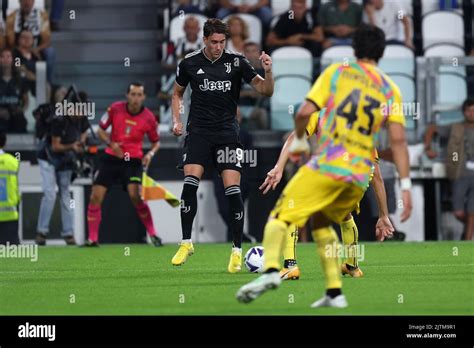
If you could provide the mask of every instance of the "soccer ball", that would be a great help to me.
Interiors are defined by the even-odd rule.
[[[246,267],[250,272],[255,273],[261,273],[263,272],[264,262],[264,254],[263,256],[264,248],[261,246],[256,246],[248,250],[244,258],[244,262]]]

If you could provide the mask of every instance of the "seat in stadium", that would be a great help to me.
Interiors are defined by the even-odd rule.
[[[390,77],[399,88],[402,96],[402,101],[406,107],[407,106],[410,105],[406,103],[416,103],[416,94],[415,83],[413,77],[406,74],[400,73],[389,74]],[[405,115],[406,125],[406,129],[415,129],[415,124],[414,115]],[[418,117],[421,115],[417,115]]]
[[[436,44],[431,46],[424,51],[424,56],[427,57],[461,57],[465,56],[465,54],[464,49],[460,46],[452,44],[447,43],[449,44],[442,43],[444,44]]]
[[[440,10],[439,1],[435,0],[422,0],[421,4],[422,6],[422,14],[423,16],[429,13]],[[459,9],[451,9],[454,11],[460,13],[462,13],[462,1],[464,0],[458,0]],[[446,10],[450,11],[447,9],[446,9]]]
[[[463,18],[459,13],[451,11],[435,11],[424,16],[422,22],[422,26],[423,48],[426,49],[435,44],[447,43],[457,45],[464,48],[464,25]]]
[[[328,60],[332,62],[332,63],[339,62],[344,62],[344,58],[348,58],[350,62],[351,61],[355,60],[354,52],[352,47],[348,45],[341,45],[337,46],[334,46],[327,49],[323,51],[321,58],[323,62]]]
[[[301,75],[307,77],[312,77],[313,59],[311,52],[305,48],[289,46],[287,47],[281,47],[272,52],[273,68],[273,72],[274,76],[289,74]]]
[[[288,130],[293,129],[294,125],[293,116],[298,109],[299,104],[303,101],[306,95],[311,88],[312,82],[310,78],[306,76],[296,75],[283,75],[275,77],[274,95],[271,99],[271,128],[274,130]]]
[[[413,51],[407,47],[402,45],[387,45],[384,54],[383,58],[380,60],[379,65],[382,70],[388,74],[393,73],[401,73],[409,75],[414,78],[415,72],[415,56]]]
[[[202,32],[204,25],[208,18],[205,16],[197,14],[187,14],[182,17],[182,18],[178,16],[173,18],[170,23],[169,32],[169,40],[175,43],[179,38],[184,36],[185,34],[183,28],[185,19],[191,16],[195,17],[199,22],[200,24],[201,32]]]
[[[464,51],[462,47],[456,45],[446,44],[437,44],[439,45],[434,45],[424,51],[424,56],[428,58],[433,57],[444,57],[449,58],[462,57],[465,55]],[[466,70],[464,66],[454,66],[452,64],[448,65],[443,65],[439,67],[439,72],[449,72],[457,74],[461,74],[462,76],[466,76]]]
[[[249,14],[245,14],[241,13],[243,14],[237,14],[229,15],[223,19],[226,23],[231,17],[236,15],[243,19],[247,25],[249,30],[249,37],[248,41],[254,42],[259,44],[260,45],[261,45],[262,39],[262,25],[260,20],[257,16]]]
[[[273,16],[277,16],[289,10],[289,9],[291,5],[291,0],[271,0],[271,5]],[[312,8],[313,2],[312,0],[306,0],[308,10]]]

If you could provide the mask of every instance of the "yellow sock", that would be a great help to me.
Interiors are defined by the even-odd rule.
[[[298,228],[296,225],[292,224],[287,228],[286,235],[286,242],[285,247],[283,251],[283,254],[284,260],[296,260],[296,246],[298,239]]]
[[[336,289],[342,287],[340,265],[338,257],[338,246],[339,248],[338,238],[336,233],[332,226],[323,228],[312,231],[313,239],[317,242],[317,247],[326,281],[326,289]]]
[[[274,268],[280,270],[281,267],[280,260],[285,243],[285,234],[288,228],[287,224],[283,222],[276,219],[271,219],[273,220],[268,221],[265,227],[264,234],[263,244],[264,250],[264,271],[270,268]]]
[[[358,267],[358,260],[357,262],[358,257],[357,253],[358,235],[358,229],[352,216],[351,219],[347,221],[345,221],[340,224],[341,232],[344,248],[344,255],[349,256],[343,261],[351,266]]]

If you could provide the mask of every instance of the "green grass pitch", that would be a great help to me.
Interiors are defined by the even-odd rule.
[[[324,293],[324,281],[314,244],[299,244],[298,255],[302,276],[299,281],[285,281],[278,290],[269,291],[251,304],[241,304],[236,301],[235,294],[239,287],[257,276],[244,269],[240,274],[228,274],[226,270],[230,251],[230,244],[195,244],[195,252],[182,267],[173,267],[170,261],[177,248],[176,244],[160,248],[144,245],[109,245],[94,249],[69,247],[44,247],[39,249],[37,262],[32,262],[28,259],[12,259],[0,258],[0,315],[329,315],[334,314],[377,315],[474,315],[474,271],[474,244],[470,242],[455,242],[400,243],[396,242],[376,243],[365,243],[365,259],[361,266],[365,273],[365,277],[357,279],[343,278],[343,290],[349,303],[348,309],[312,309],[308,306]],[[244,245],[244,253],[250,246]]]

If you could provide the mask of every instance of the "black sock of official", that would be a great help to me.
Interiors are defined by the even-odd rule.
[[[226,187],[225,191],[225,195],[227,196],[229,204],[229,217],[230,227],[233,238],[233,246],[237,248],[241,248],[243,232],[244,220],[244,206],[241,194],[240,186],[236,185]]]
[[[337,288],[333,289],[327,289],[326,291],[326,295],[330,297],[330,298],[334,298],[342,294],[341,290],[340,288]]]
[[[197,210],[197,191],[200,181],[197,177],[189,175],[185,177],[184,182],[183,189],[181,197],[181,217],[182,235],[183,239],[191,239],[191,235],[193,223]]]

